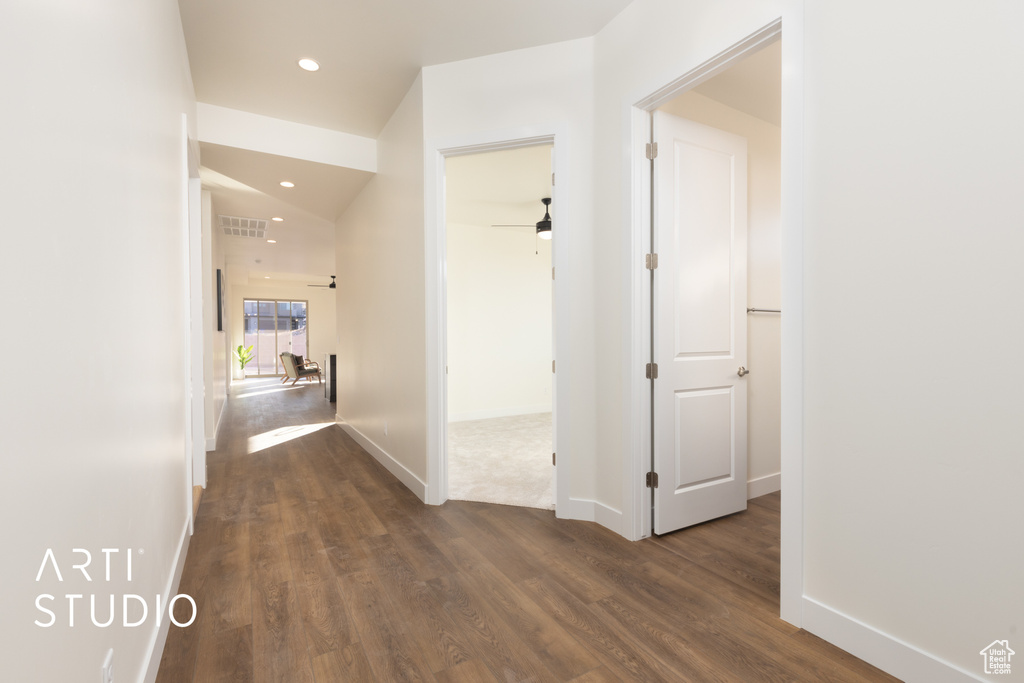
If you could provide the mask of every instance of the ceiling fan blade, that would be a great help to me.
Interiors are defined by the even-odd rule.
[[[331,278],[331,283],[327,285],[309,284],[306,286],[313,287],[317,287],[335,289],[337,288],[336,281],[336,276],[332,275]]]

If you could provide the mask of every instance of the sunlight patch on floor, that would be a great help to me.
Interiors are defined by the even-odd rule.
[[[235,398],[242,398],[263,395],[284,391],[290,391],[290,390],[307,388],[312,385],[306,384],[291,386],[283,386],[275,388],[234,395]]]
[[[280,428],[249,437],[247,445],[247,454],[253,454],[272,447],[307,435],[336,424],[335,422],[326,422],[303,425],[297,425]]]

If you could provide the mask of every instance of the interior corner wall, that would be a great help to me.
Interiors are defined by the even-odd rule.
[[[614,377],[597,364],[596,349],[602,333],[595,318],[595,279],[599,277],[593,267],[593,250],[591,192],[592,177],[593,41],[588,38],[428,67],[423,69],[423,131],[428,144],[451,139],[467,140],[506,132],[511,136],[524,130],[564,125],[568,132],[564,144],[555,143],[554,157],[569,156],[569,177],[556,182],[555,198],[568,202],[570,272],[558,274],[557,286],[567,286],[572,319],[566,323],[572,356],[569,378],[571,413],[557,415],[558,425],[566,425],[571,438],[570,451],[558,453],[570,461],[570,498],[595,500],[595,478],[618,440],[603,432],[616,426],[600,423],[596,410]]]
[[[221,417],[226,404],[229,379],[228,330],[230,326],[226,310],[222,312],[222,330],[217,330],[217,315],[222,302],[218,298],[217,275],[220,271],[222,292],[227,285],[225,262],[220,231],[214,229],[211,193],[206,189],[202,193],[202,228],[204,244],[204,317],[207,327],[204,331],[204,376],[206,396],[206,450],[214,450]]]
[[[781,228],[780,221],[781,127],[734,109],[694,91],[689,91],[661,108],[665,112],[744,137],[748,144],[748,233],[747,290],[748,306],[773,309],[781,308]],[[748,401],[748,489],[752,495],[761,495],[779,488],[781,464],[780,422],[781,418],[781,343],[779,314],[748,314]]]
[[[3,551],[0,555],[0,640],[3,644],[5,680],[95,682],[108,647],[113,649],[118,680],[142,681],[152,656],[160,658],[155,599],[174,587],[175,571],[187,545],[188,495],[186,433],[187,235],[187,167],[183,114],[194,137],[195,104],[178,7],[174,0],[96,0],[87,4],[17,2],[0,4],[0,61],[18,67],[0,69],[0,89],[4,94],[0,188],[7,225],[0,257],[0,287],[14,297],[19,315],[9,321],[25,333],[0,335],[5,367],[0,428],[3,440],[1,513],[5,521]],[[143,595],[149,606],[148,619],[138,627],[123,627],[120,601],[113,625],[101,629],[90,624],[88,595],[97,594],[97,619],[106,618],[106,596]],[[46,550],[51,548],[64,578],[59,582],[49,565],[36,581]],[[91,582],[72,566],[85,560],[76,548],[91,552]],[[53,626],[34,601],[42,594],[56,597],[40,602],[55,614]],[[72,628],[67,594],[81,594]],[[112,549],[110,579],[105,579],[103,548]],[[133,570],[129,581],[124,560],[132,548]]]
[[[426,359],[424,276],[423,113],[422,77],[418,77],[378,138],[378,171],[336,222],[337,296],[337,417],[377,449],[370,449],[391,468],[403,473],[403,481],[421,495],[427,477],[426,448]]]
[[[1015,314],[1023,288],[1024,206],[1019,200],[1019,160],[1024,154],[1024,130],[1017,119],[1024,108],[1024,77],[1024,45],[1015,34],[1024,21],[1024,4],[987,2],[983,11],[967,12],[956,2],[802,2],[803,160],[803,432],[803,624],[906,680],[962,680],[982,677],[980,650],[995,639],[1018,638],[1024,595],[1017,587],[1024,560],[1024,467],[1017,424],[1024,413],[1024,368],[1016,362],[1024,332],[1024,318]],[[791,4],[744,0],[636,0],[596,37],[596,257],[612,287],[620,284],[626,264],[620,228],[629,217],[629,162],[623,155],[629,106],[778,18]]]
[[[551,412],[552,307],[551,242],[537,238],[534,229],[514,229],[449,223],[447,227],[448,359],[448,410],[449,422]]]

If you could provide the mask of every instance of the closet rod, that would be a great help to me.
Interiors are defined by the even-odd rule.
[[[781,310],[777,309],[766,309],[747,307],[747,313],[756,313],[760,312],[769,313],[781,313]]]

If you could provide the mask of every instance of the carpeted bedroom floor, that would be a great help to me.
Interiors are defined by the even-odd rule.
[[[554,509],[552,486],[554,469],[551,464],[552,442],[552,413],[537,414],[448,423],[448,465],[449,499],[493,503],[545,509]]]

